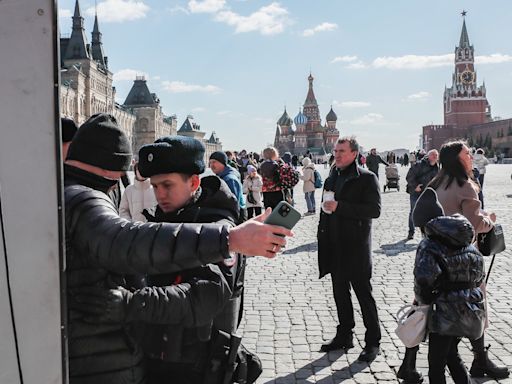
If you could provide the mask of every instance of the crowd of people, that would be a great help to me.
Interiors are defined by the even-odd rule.
[[[415,304],[432,306],[428,332],[429,382],[444,384],[447,365],[456,384],[471,382],[470,376],[508,377],[509,370],[490,361],[485,340],[486,314],[483,258],[473,243],[476,235],[492,230],[497,215],[483,211],[483,186],[487,160],[482,149],[473,152],[463,141],[448,142],[440,149],[397,156],[389,152],[385,162],[373,148],[364,158],[354,137],[339,138],[334,147],[328,177],[322,182],[311,154],[296,156],[267,146],[260,154],[243,150],[211,153],[206,164],[204,145],[198,139],[168,135],[142,147],[133,162],[130,143],[111,114],[95,114],[78,129],[68,118],[62,121],[65,186],[66,243],[69,340],[69,374],[71,383],[253,383],[262,371],[257,356],[243,347],[236,332],[243,316],[244,279],[247,256],[275,257],[286,244],[286,237],[294,235],[289,229],[265,224],[264,220],[281,201],[295,204],[294,187],[302,180],[302,189],[307,208],[304,216],[318,215],[318,258],[320,278],[330,274],[339,323],[334,338],[321,346],[321,352],[353,348],[355,321],[351,293],[353,288],[360,306],[366,332],[359,360],[370,364],[380,353],[381,333],[377,305],[372,293],[371,221],[381,215],[381,197],[378,177],[380,164],[410,166],[406,179],[410,205],[407,240],[413,239],[416,226],[424,237],[417,249],[414,271]],[[423,379],[415,364],[418,347],[407,348],[398,375],[406,383],[420,383]],[[475,357],[468,373],[456,347],[463,336],[470,339]],[[132,168],[135,180],[122,188],[121,179]],[[321,207],[316,207],[316,188],[322,192]],[[204,175],[207,164],[214,175]]]

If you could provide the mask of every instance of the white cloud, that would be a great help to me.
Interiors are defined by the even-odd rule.
[[[195,107],[190,110],[194,113],[199,112],[203,112],[207,110],[203,107]]]
[[[150,7],[140,0],[106,0],[97,4],[97,10],[98,16],[102,22],[119,22],[130,21],[145,18],[150,9]],[[86,10],[86,14],[90,16],[94,16],[96,11],[96,7],[91,7]]]
[[[167,9],[168,12],[172,14],[177,13],[181,13],[190,14],[190,13],[189,9],[179,5],[175,5],[175,6],[168,8]]]
[[[407,96],[407,100],[410,101],[425,100],[429,98],[430,98],[431,94],[428,92],[424,91],[420,91],[420,92],[415,93]]]
[[[138,70],[132,69],[122,69],[113,74],[113,80],[116,81],[131,81],[135,80],[137,76],[143,76],[147,79],[149,78],[148,74],[144,72]]]
[[[215,14],[215,21],[226,23],[228,25],[235,27],[235,33],[258,32],[263,35],[272,35],[282,33],[286,27],[290,22],[287,9],[283,8],[279,3],[275,2],[263,7],[248,16],[243,16],[230,10],[222,10]]]
[[[512,56],[510,55],[505,55],[498,53],[495,54],[478,56],[475,57],[475,62],[478,64],[492,64],[503,63],[512,61]]]
[[[213,85],[202,85],[188,84],[184,82],[180,81],[164,81],[162,84],[165,90],[174,93],[189,93],[193,92],[210,93],[219,93],[222,89],[218,87]]]
[[[356,61],[359,58],[356,56],[351,56],[345,55],[347,56],[338,56],[333,59],[332,59],[330,63],[332,64],[340,62],[347,63]]]
[[[192,13],[215,13],[219,11],[225,7],[226,1],[224,0],[204,0],[200,1],[196,0],[190,0],[188,3],[188,10]]]
[[[371,106],[371,102],[357,101],[344,101],[346,102],[333,101],[333,106],[350,109],[358,108],[362,108]]]
[[[369,113],[361,117],[354,119],[350,121],[350,124],[357,125],[368,125],[376,123],[382,120],[384,116],[378,113]]]
[[[67,9],[58,9],[58,16],[62,18],[67,18],[72,17],[73,14],[71,10]]]
[[[337,29],[338,25],[334,23],[324,22],[312,28],[304,30],[303,32],[303,36],[305,37],[309,37],[314,35],[319,32],[332,31]]]
[[[371,65],[376,68],[384,68],[396,70],[403,69],[420,69],[441,67],[453,65],[454,61],[454,54],[446,54],[444,55],[407,55],[396,57],[379,57],[374,60]]]
[[[368,67],[369,66],[362,61],[356,61],[358,62],[350,63],[350,64],[346,66],[346,68],[353,69],[364,69]]]

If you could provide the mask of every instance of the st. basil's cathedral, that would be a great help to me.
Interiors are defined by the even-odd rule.
[[[274,144],[281,154],[288,152],[300,156],[304,155],[308,153],[315,159],[323,159],[325,155],[331,153],[339,136],[339,132],[336,126],[337,120],[337,116],[332,107],[326,117],[326,123],[322,125],[318,104],[313,89],[313,75],[308,75],[309,87],[306,99],[302,108],[292,121],[285,107],[284,112],[277,122],[276,132]]]

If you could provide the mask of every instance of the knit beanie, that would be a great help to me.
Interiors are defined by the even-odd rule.
[[[61,134],[62,142],[65,143],[71,142],[76,133],[78,129],[77,125],[76,124],[72,119],[68,118],[61,118]]]
[[[419,197],[417,201],[413,210],[413,221],[415,226],[420,228],[425,226],[429,221],[435,218],[440,216],[444,216],[444,212],[443,208],[438,200],[436,191],[432,187],[427,187],[424,191]]]
[[[213,159],[216,160],[225,165],[227,165],[228,160],[227,156],[224,152],[220,151],[215,151],[217,152],[213,152],[210,156],[209,159]]]
[[[131,145],[127,137],[118,125],[116,119],[112,115],[104,113],[100,113],[92,116],[80,126],[70,145],[67,158],[69,160],[75,160],[107,170],[116,171],[126,171],[130,168],[132,158]]]
[[[311,163],[311,159],[309,157],[305,157],[302,161],[302,165],[305,166],[309,165]]]
[[[248,165],[247,167],[247,171],[249,174],[253,172],[257,171],[256,167],[255,167],[252,165]]]
[[[191,175],[204,173],[205,167],[204,159],[205,149],[204,145],[199,141],[191,137],[179,136],[167,136],[158,139],[152,144],[144,145],[139,152],[139,161],[138,165],[139,173],[144,177],[149,177],[160,174],[173,173],[179,173]]]
[[[292,160],[292,156],[290,152],[285,152],[282,157],[282,159],[285,163],[290,164]]]

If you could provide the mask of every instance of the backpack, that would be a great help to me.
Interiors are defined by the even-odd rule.
[[[323,182],[320,174],[315,168],[314,173],[314,187],[318,189],[318,188],[322,188],[323,184]]]
[[[282,189],[292,189],[299,181],[299,173],[294,169],[290,166],[286,164],[281,164],[278,171],[279,173],[279,183]]]

